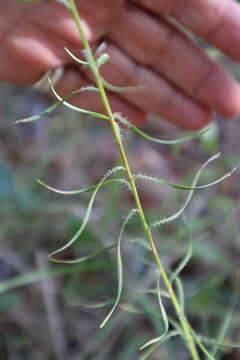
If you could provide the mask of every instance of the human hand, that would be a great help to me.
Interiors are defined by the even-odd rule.
[[[71,60],[64,50],[65,46],[76,52],[81,48],[81,43],[79,39],[79,34],[72,19],[69,14],[66,8],[61,4],[51,0],[38,3],[21,3],[16,0],[0,1],[0,37],[1,41],[0,64],[0,81],[4,81],[19,84],[30,85],[37,81],[48,71],[66,64],[64,74],[57,89],[61,95],[65,94],[88,83],[88,81],[78,67],[71,65]],[[118,13],[122,10],[124,0],[95,0],[90,1],[81,1],[79,9],[83,18],[85,30],[92,44],[96,43],[100,38],[108,32]],[[122,111],[131,119],[139,123],[145,120],[145,112],[117,96],[118,95],[110,94],[110,98],[114,111]],[[102,106],[98,98],[92,94],[84,95],[73,100],[73,102],[79,106],[96,111],[103,111]],[[95,10],[98,4],[98,11]]]
[[[121,111],[131,119],[143,120],[147,111],[152,111],[185,128],[198,128],[204,125],[210,120],[212,111],[217,111],[227,116],[232,116],[240,111],[240,87],[222,68],[209,58],[179,30],[162,19],[160,14],[176,15],[176,18],[182,20],[178,13],[174,13],[169,9],[174,0],[139,1],[135,7],[128,2],[124,4],[122,0],[101,0],[101,5],[96,12],[96,2],[81,1],[79,7],[88,32],[89,39],[94,42],[104,35],[109,39],[108,51],[111,57],[110,63],[103,67],[103,76],[109,81],[117,85],[131,85],[142,84],[146,89],[141,93],[110,95],[114,110]],[[69,58],[63,49],[65,45],[72,50],[80,48],[79,37],[73,22],[66,10],[61,4],[48,1],[37,4],[20,4],[13,0],[9,0],[7,4],[0,4],[2,44],[0,78],[6,81],[21,83],[32,83],[45,72],[69,62]],[[198,0],[197,5],[191,0],[193,8],[197,6],[196,15],[205,20],[204,27],[210,29],[218,14],[223,11],[220,4],[228,3],[228,10],[223,17],[223,40],[212,41],[236,59],[240,58],[235,44],[239,30],[238,20],[240,13],[238,5],[228,0]],[[86,83],[86,75],[75,66],[68,65],[58,87],[62,94],[78,88]],[[95,97],[82,96],[73,101],[78,105],[91,108],[96,111],[101,111],[100,104]],[[193,19],[190,10],[186,20],[182,19],[186,25],[200,35],[206,37],[199,29],[199,20]],[[180,4],[175,9],[180,12]],[[155,14],[150,15],[149,10]],[[192,18],[193,24],[189,23]]]
[[[240,6],[236,1],[228,0],[134,0],[131,7],[127,2],[125,11],[115,24],[109,36],[118,48],[111,45],[109,50],[112,66],[106,65],[103,74],[108,81],[124,85],[124,83],[139,83],[145,85],[145,92],[137,94],[127,94],[128,101],[136,105],[141,104],[141,109],[146,111],[149,109],[181,127],[196,129],[204,125],[215,111],[226,117],[236,116],[240,111],[240,86],[217,62],[212,59],[188,36],[176,25],[172,24],[172,20],[176,21],[195,34],[203,38],[235,60],[240,61]],[[116,74],[121,69],[122,83],[118,82]]]

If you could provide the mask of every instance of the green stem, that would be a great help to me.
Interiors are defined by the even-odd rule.
[[[76,6],[75,0],[68,0],[68,8],[76,24],[83,44],[84,49],[88,51],[89,59],[89,64],[96,82],[102,102],[109,119],[120,155],[122,163],[124,167],[131,186],[132,192],[141,222],[148,242],[152,252],[152,255],[157,266],[174,308],[181,324],[186,344],[192,356],[192,360],[200,360],[200,358],[187,320],[182,311],[178,300],[171,283],[167,275],[167,273],[162,263],[156,248],[151,231],[145,216],[133,175],[119,134],[118,128],[113,117],[113,113],[97,66],[94,56],[87,38],[86,37],[82,25],[80,16]]]

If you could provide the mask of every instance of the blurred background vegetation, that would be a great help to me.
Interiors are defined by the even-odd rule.
[[[108,359],[131,360],[139,358],[139,348],[143,343],[162,332],[162,324],[155,295],[143,291],[155,287],[155,271],[147,250],[141,243],[142,234],[137,221],[131,223],[128,227],[123,249],[124,259],[124,295],[129,293],[104,329],[100,330],[99,326],[109,308],[100,306],[102,302],[111,301],[115,296],[117,287],[115,249],[86,263],[77,265],[62,265],[52,264],[47,261],[47,254],[63,245],[78,228],[85,212],[89,194],[70,197],[54,194],[43,188],[34,180],[38,178],[57,188],[64,189],[76,189],[97,183],[108,168],[116,164],[117,154],[111,132],[106,123],[99,120],[85,119],[65,110],[32,124],[14,126],[14,121],[20,118],[39,113],[52,102],[47,96],[31,89],[16,88],[6,84],[1,84],[0,93],[0,240],[0,359],[23,360],[104,360]],[[186,295],[186,305],[192,323],[197,331],[213,337],[220,336],[221,326],[234,308],[226,339],[239,342],[240,336],[240,308],[234,294],[239,282],[240,237],[239,172],[216,187],[197,191],[186,213],[194,243],[193,258],[182,274]],[[215,130],[200,140],[195,140],[180,146],[161,146],[149,143],[132,134],[125,134],[130,161],[135,171],[157,176],[175,182],[189,184],[198,167],[215,152],[222,151],[222,158],[206,169],[201,179],[204,184],[223,175],[240,161],[240,142],[239,119],[228,120],[217,117]],[[102,190],[97,198],[89,226],[82,237],[66,255],[74,258],[116,241],[123,217],[132,206],[132,200],[126,190],[114,185]],[[141,197],[147,213],[152,219],[170,214],[181,206],[185,193],[158,185],[140,184]],[[157,231],[155,236],[159,250],[165,264],[168,268],[177,264],[187,248],[186,232],[180,220]],[[189,355],[179,338],[160,346],[152,356],[152,360],[189,360]],[[172,139],[179,137],[182,132],[160,119],[151,116],[145,127],[147,132],[161,138]],[[217,359],[236,360],[240,358],[240,351],[223,350]],[[220,58],[239,79],[240,67],[224,58]],[[220,56],[210,49],[214,56]]]

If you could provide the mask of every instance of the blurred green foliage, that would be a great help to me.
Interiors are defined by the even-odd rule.
[[[144,290],[155,288],[155,275],[147,249],[141,244],[138,221],[134,221],[129,225],[124,243],[124,296],[130,292],[131,296],[122,299],[119,309],[106,327],[99,331],[99,325],[109,309],[100,305],[107,302],[111,305],[116,293],[116,274],[114,250],[85,264],[69,265],[48,264],[46,257],[49,252],[62,245],[74,234],[82,221],[89,195],[68,198],[53,194],[42,188],[34,181],[38,177],[59,188],[70,189],[96,183],[105,171],[116,162],[110,133],[105,124],[89,120],[82,122],[69,112],[59,113],[34,126],[21,128],[12,126],[13,121],[25,115],[26,108],[20,91],[8,88],[2,94],[2,105],[0,132],[1,145],[0,172],[1,262],[0,303],[1,329],[6,335],[5,347],[9,350],[9,359],[50,359],[84,359],[104,360],[108,359],[127,360],[137,359],[140,353],[136,351],[142,344],[163,331],[163,327],[155,294],[147,294]],[[235,289],[239,282],[239,196],[238,174],[214,188],[197,191],[186,214],[193,239],[193,258],[183,273],[183,281],[191,320],[198,332],[214,337],[232,308]],[[220,123],[212,135],[175,148],[151,145],[133,135],[126,138],[134,169],[153,173],[180,183],[189,184],[197,168],[214,152],[223,146]],[[101,246],[114,242],[123,217],[132,201],[127,191],[119,192],[119,187],[113,186],[103,190],[95,205],[91,222],[80,241],[66,255],[71,258],[90,252]],[[156,213],[167,216],[182,204],[185,193],[146,184],[140,185],[142,198],[149,217],[154,218]],[[167,267],[178,264],[187,247],[186,233],[180,220],[156,232],[159,250]],[[227,154],[204,172],[201,182],[206,183],[221,176],[237,163],[237,155],[233,152]],[[171,360],[177,351],[180,360],[189,359],[179,339],[175,338],[158,349],[151,358]],[[226,337],[238,341],[240,313],[238,304],[234,304],[235,310]],[[154,133],[170,132],[175,138],[179,135],[176,131],[151,122],[147,127],[147,131]],[[238,359],[240,352],[225,350],[217,359]],[[45,107],[47,100],[35,94],[31,105],[33,114],[41,101]],[[142,160],[152,157],[156,159],[152,168]],[[15,108],[10,108],[7,104],[13,104]],[[166,299],[165,306],[170,307]]]

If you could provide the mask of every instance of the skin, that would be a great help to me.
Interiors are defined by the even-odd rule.
[[[109,94],[114,111],[121,111],[133,122],[140,124],[145,120],[146,113],[150,111],[185,129],[198,129],[210,122],[214,111],[226,117],[233,117],[240,113],[240,86],[221,65],[209,57],[192,39],[191,33],[205,39],[236,61],[240,61],[240,6],[233,0],[113,0],[78,1],[79,8],[88,37],[94,47],[104,36],[107,46],[106,52],[110,55],[110,62],[102,67],[102,75],[108,81],[117,86],[144,85],[144,91],[133,93]],[[57,86],[57,90],[62,95],[89,83],[90,75],[79,66],[74,64],[63,49],[65,45],[77,55],[81,57],[79,36],[73,21],[63,5],[51,0],[33,4],[19,3],[15,0],[0,1],[0,37],[1,41],[0,64],[0,80],[12,83],[29,85],[35,82],[46,72],[59,66],[65,65],[65,71]],[[103,111],[96,95],[83,94],[72,101],[76,105],[96,111]]]

